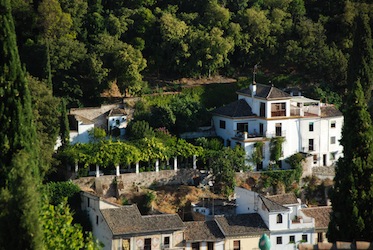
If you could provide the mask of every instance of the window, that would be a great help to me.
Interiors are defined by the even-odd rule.
[[[282,116],[286,116],[286,103],[272,103],[271,106],[271,116],[274,117]]]
[[[226,122],[224,120],[220,120],[220,126],[218,126],[222,129],[225,129],[226,127]]]
[[[214,250],[214,242],[208,242],[207,245],[207,250]]]
[[[282,124],[280,123],[276,123],[275,126],[275,132],[276,134],[274,135],[278,136],[282,136]]]
[[[263,123],[260,123],[259,126],[259,133],[262,137],[264,134],[264,127]]]
[[[308,240],[308,238],[306,234],[303,234],[302,237],[302,242],[307,242]]]
[[[313,155],[313,164],[317,164],[318,158],[317,154]]]
[[[248,123],[237,123],[237,131],[240,132],[248,132]]]
[[[278,224],[282,223],[282,216],[283,215],[279,214],[277,216],[277,222]]]
[[[331,123],[330,127],[332,128],[336,128],[336,121],[331,121]]]
[[[335,160],[336,155],[333,151],[333,153],[330,153],[330,160]]]
[[[309,139],[309,143],[308,147],[309,151],[313,151],[314,149],[314,139]]]
[[[317,235],[317,242],[323,242],[323,233],[321,232],[320,231]]]
[[[122,239],[122,246],[123,250],[130,250],[130,239]]]
[[[97,226],[99,222],[99,218],[96,214],[96,224]]]
[[[226,146],[229,147],[231,146],[231,142],[228,138],[226,141]]]
[[[277,237],[276,239],[276,243],[277,245],[281,245],[282,243],[282,237]]]
[[[90,207],[90,198],[87,197],[87,207]]]
[[[331,144],[335,144],[336,142],[336,138],[337,137],[333,136],[330,138],[330,142]]]
[[[120,123],[119,119],[115,119],[117,120],[115,121],[118,126]]]
[[[235,240],[233,243],[233,250],[240,250],[240,241],[239,240]]]
[[[257,164],[256,167],[257,165],[257,170],[262,170],[263,168],[263,162],[259,162],[261,163],[257,163]]]
[[[296,236],[293,235],[289,236],[289,243],[295,243],[295,237]]]
[[[151,250],[151,238],[145,238],[144,243],[144,250]]]
[[[315,123],[311,122],[309,124],[309,130],[310,132],[314,131],[314,124]]]
[[[199,250],[200,248],[200,243],[198,242],[193,242],[192,245],[192,250]]]
[[[170,244],[170,238],[171,237],[168,236],[164,237],[163,241],[163,245],[168,248]]]
[[[265,103],[261,102],[260,105],[260,117],[265,117],[266,110],[265,105]]]

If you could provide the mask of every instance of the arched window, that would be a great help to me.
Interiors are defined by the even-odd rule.
[[[282,216],[283,215],[279,214],[277,216],[277,221],[278,225],[280,223],[282,223]]]

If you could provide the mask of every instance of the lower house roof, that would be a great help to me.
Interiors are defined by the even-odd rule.
[[[287,193],[283,194],[267,196],[265,197],[279,204],[284,205],[290,205],[299,204],[299,202],[297,198],[294,193]]]
[[[215,216],[215,220],[225,237],[232,237],[245,236],[260,235],[264,233],[269,233],[269,230],[260,215],[256,213],[250,214],[242,214],[231,216]]]
[[[334,105],[326,105],[328,106],[323,106],[319,109],[321,109],[321,117],[342,117],[343,115],[341,111],[337,109]]]
[[[265,197],[261,195],[259,195],[264,205],[268,210],[270,212],[285,212],[290,210],[290,209],[269,198]]]
[[[178,214],[168,214],[154,215],[142,216],[139,211],[136,205],[130,205],[117,208],[102,209],[101,212],[110,229],[112,232],[113,236],[124,235],[131,235],[148,234],[153,232],[166,231],[172,231],[181,230],[185,228],[185,226],[180,218]]]
[[[239,100],[218,108],[212,111],[213,114],[235,118],[244,117],[256,116],[257,115],[253,113],[251,108],[249,104],[243,99],[239,99]]]
[[[192,221],[183,223],[186,225],[185,237],[186,242],[197,242],[220,241],[224,239],[224,236],[217,224],[216,221]]]
[[[305,208],[301,209],[302,213],[309,217],[311,217],[315,219],[315,229],[327,229],[330,221],[330,214],[332,211],[332,207],[330,206],[321,206],[319,207],[315,207]]]

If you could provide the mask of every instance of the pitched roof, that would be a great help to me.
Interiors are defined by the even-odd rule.
[[[73,122],[75,122],[76,120],[76,122],[80,121],[81,122],[85,125],[93,124],[95,123],[91,120],[82,116],[78,115],[68,115],[68,119],[72,121]]]
[[[114,235],[132,234],[136,234],[150,232],[172,230],[177,230],[182,229],[185,227],[180,217],[176,214],[167,214],[146,216],[142,216],[139,211],[136,205],[129,205],[118,208],[102,209],[101,212],[110,229]]]
[[[242,214],[231,216],[215,216],[215,220],[226,237],[244,236],[251,235],[260,235],[264,233],[269,231],[269,230],[259,214],[254,213],[252,214]]]
[[[175,230],[179,230],[185,228],[185,226],[183,222],[178,214],[160,214],[156,215],[152,215],[142,216],[144,222],[146,226],[143,231],[160,231]]]
[[[187,226],[185,233],[185,240],[190,242],[211,241],[218,241],[223,239],[224,237],[223,233],[222,233],[217,224],[216,221],[193,221],[191,222],[185,222],[186,228]]]
[[[306,216],[311,217],[315,219],[315,227],[316,229],[320,228],[319,229],[323,228],[323,229],[327,228],[330,220],[330,213],[332,212],[332,208],[329,206],[324,206],[322,207],[314,207],[301,209],[301,210]]]
[[[127,115],[127,113],[124,109],[118,108],[113,108],[115,109],[111,109],[108,116],[110,117],[111,116],[118,116],[118,115],[122,116],[123,115]]]
[[[256,84],[256,92],[255,97],[263,98],[268,100],[273,99],[287,99],[291,97],[291,95],[273,86],[266,85],[260,84]],[[248,88],[237,91],[238,95],[239,94],[251,95],[251,89],[249,88]]]
[[[274,212],[289,211],[289,208],[285,207],[278,203],[274,201],[263,196],[259,195],[264,205],[268,210],[270,212]]]
[[[321,106],[321,117],[334,117],[343,116],[342,112],[337,109],[334,105],[330,105],[326,106]]]
[[[255,116],[255,114],[253,113],[251,108],[247,102],[243,99],[239,99],[239,100],[218,108],[212,111],[212,113],[225,116],[232,117],[240,117]]]
[[[114,235],[119,234],[133,233],[137,233],[141,232],[143,227],[144,227],[142,217],[136,205],[131,205],[129,206],[125,206],[115,209],[102,209],[101,212],[109,227]]]
[[[285,193],[287,194],[283,194],[267,196],[265,197],[277,203],[282,205],[299,204],[298,200],[294,193]]]

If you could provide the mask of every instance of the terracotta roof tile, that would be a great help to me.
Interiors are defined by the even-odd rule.
[[[291,97],[291,95],[273,86],[266,85],[260,84],[256,84],[256,92],[255,97],[263,98],[268,100],[273,99],[287,99]],[[248,88],[241,90],[237,91],[238,94],[242,94],[251,95],[251,91],[250,88]]]
[[[329,105],[327,106],[322,106],[321,109],[321,117],[334,117],[343,116],[342,112],[337,109],[334,105]]]
[[[268,233],[269,231],[266,225],[259,214],[254,213],[252,214],[243,214],[231,216],[216,216],[215,219],[223,233],[227,237],[243,236],[254,235],[260,235],[264,233]]]
[[[185,240],[191,242],[212,241],[217,241],[221,240],[225,237],[224,236],[220,229],[215,221],[194,221],[190,222],[185,222],[186,228],[187,226],[185,233]]]
[[[175,230],[179,230],[185,228],[185,226],[183,222],[178,214],[160,214],[158,215],[152,215],[142,216],[144,222],[146,226],[146,228],[144,228],[144,231],[156,231]]]
[[[137,233],[141,232],[144,226],[145,226],[140,213],[136,205],[132,205],[128,206],[124,206],[119,208],[111,209],[101,209],[102,214],[113,234],[113,235],[122,234]]]
[[[311,217],[315,219],[315,228],[318,229],[323,229],[327,228],[330,220],[330,213],[332,212],[332,208],[329,206],[325,206],[321,207],[314,207],[301,209],[301,210],[306,216]]]
[[[118,108],[117,108],[110,110],[108,117],[109,116],[114,116],[123,115],[127,115],[127,113],[124,109]]]
[[[277,203],[282,205],[299,204],[298,200],[294,193],[288,193],[284,194],[276,195],[267,196],[265,197]]]
[[[280,204],[265,197],[260,195],[259,197],[260,197],[265,206],[268,210],[270,212],[276,212],[287,211],[290,209],[286,207],[285,207]]]
[[[149,232],[171,230],[179,230],[185,228],[184,224],[180,218],[177,214],[168,214],[156,215],[142,216],[139,211],[136,205],[129,205],[118,208],[102,209],[101,211],[103,216],[109,227],[114,235],[133,234],[144,233]]]
[[[212,111],[212,113],[225,116],[232,117],[239,117],[256,116],[252,111],[251,107],[249,105],[245,100],[241,99],[226,105],[218,108]]]

